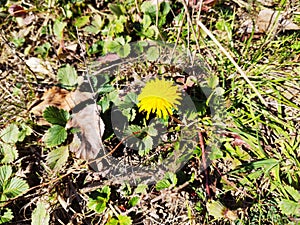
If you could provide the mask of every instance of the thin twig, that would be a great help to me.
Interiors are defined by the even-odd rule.
[[[205,180],[205,187],[208,198],[210,198],[211,197],[209,185],[208,174],[208,170],[206,162],[206,155],[204,143],[203,137],[201,132],[199,131],[198,133],[199,143],[202,153],[202,162],[204,170]]]

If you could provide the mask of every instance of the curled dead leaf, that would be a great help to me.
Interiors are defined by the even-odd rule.
[[[87,106],[83,101],[83,105],[79,104],[74,108],[75,112],[72,114],[72,118],[67,124],[67,128],[76,128],[80,131],[74,134],[73,142],[70,145],[70,151],[74,152],[77,158],[79,158],[87,160],[96,158],[99,152],[102,147],[102,138],[104,131],[104,124],[98,113],[99,111],[95,103],[90,102]],[[78,107],[79,111],[75,108]]]

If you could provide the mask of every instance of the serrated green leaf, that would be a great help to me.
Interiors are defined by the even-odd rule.
[[[4,188],[2,187],[5,186],[12,174],[12,167],[9,165],[2,165],[4,166],[0,166],[0,187]]]
[[[94,34],[98,34],[100,32],[100,28],[99,30],[96,26],[90,25],[91,26],[86,26],[84,29],[85,32]]]
[[[26,138],[24,137],[31,135],[32,131],[33,132],[31,127],[30,127],[25,124],[21,124],[21,129],[18,136],[18,141],[21,142]]]
[[[142,3],[141,7],[141,11],[146,14],[148,14],[152,16],[155,16],[156,12],[156,6],[150,1],[146,1]]]
[[[109,200],[110,196],[110,187],[108,186],[104,186],[102,189],[97,191],[95,197],[91,197],[89,198],[87,206],[92,210],[96,211],[97,213],[101,213],[106,209],[106,205]]]
[[[19,129],[17,125],[15,124],[11,124],[9,125],[1,131],[0,136],[0,137],[4,142],[9,143],[16,143],[18,141]]]
[[[48,211],[45,203],[41,201],[40,200],[37,204],[37,206],[32,213],[31,219],[32,219],[31,225],[48,225],[50,220],[50,213]]]
[[[151,136],[156,136],[158,133],[157,129],[153,126],[149,126],[147,130],[147,134]]]
[[[149,61],[153,61],[157,60],[160,54],[159,50],[158,48],[153,46],[154,47],[151,47],[147,50],[146,55],[146,56]]]
[[[289,216],[290,215],[296,216],[300,216],[300,203],[286,199],[281,199],[283,200],[279,201],[279,207],[282,213]]]
[[[1,208],[0,219],[0,224],[3,224],[8,222],[12,220],[14,217],[11,209],[7,208],[3,208],[2,210]],[[5,212],[2,211],[6,210],[5,211]]]
[[[2,163],[11,163],[18,158],[18,152],[15,146],[10,144],[4,143],[0,143],[1,144],[0,149],[2,157],[1,162]]]
[[[62,109],[60,109],[54,106],[49,106],[44,110],[43,115],[44,119],[48,122],[54,125],[58,125],[65,126],[70,117],[70,114],[66,111]]]
[[[166,179],[170,180],[173,186],[174,185],[175,186],[176,185],[178,180],[177,181],[177,177],[176,174],[175,174],[171,172],[167,172],[164,177]]]
[[[96,91],[100,93],[98,94],[109,93],[111,92],[116,89],[110,84],[105,84],[101,86],[100,86],[98,90]]]
[[[61,41],[63,38],[63,31],[67,24],[66,22],[62,22],[58,20],[55,20],[53,27],[53,31],[55,36],[56,36],[57,40]]]
[[[76,85],[77,85],[78,81],[78,76],[76,71],[74,67],[68,64],[66,66],[59,69],[57,74],[59,82],[64,86],[68,87],[72,87]]]
[[[152,149],[153,145],[153,138],[151,136],[147,135],[147,136],[142,139],[142,140],[144,144],[145,149]]]
[[[115,218],[111,218],[105,225],[118,225],[119,221]]]
[[[46,160],[51,169],[57,171],[61,170],[63,166],[64,166],[68,159],[69,154],[68,147],[66,146],[62,146],[58,148],[53,150],[50,152],[49,153]]]
[[[95,199],[89,199],[87,206],[92,210],[93,210],[98,213],[102,213],[106,208],[106,206],[107,200],[104,198],[99,196]]]
[[[137,96],[137,94],[132,92],[130,93],[129,93],[125,96],[124,100],[119,103],[121,104],[118,104],[118,107],[122,109],[131,109],[132,107],[138,103]]]
[[[6,184],[4,188],[3,186],[3,192],[2,194],[6,196],[8,198],[12,198],[16,197],[24,192],[29,189],[29,186],[26,181],[20,178],[16,177],[12,177],[12,179],[7,182],[7,186]]]
[[[155,35],[156,29],[154,25],[153,25],[147,29],[143,31],[143,35],[146,37],[150,38],[154,36]]]
[[[117,53],[119,57],[123,58],[127,57],[130,53],[131,49],[130,45],[127,43],[126,44],[122,46],[118,49]]]
[[[47,147],[51,147],[56,146],[61,144],[66,140],[67,136],[67,132],[64,127],[63,127],[59,125],[53,125],[52,127],[48,129],[45,135],[45,143]]]
[[[78,18],[75,20],[74,26],[78,27],[79,28],[80,28],[88,24],[89,22],[89,20],[90,16],[84,16],[80,17],[76,17]]]
[[[131,207],[135,206],[139,203],[140,197],[139,196],[135,196],[131,198],[128,202],[128,203]]]
[[[124,32],[124,22],[122,20],[118,19],[119,20],[116,20],[111,28],[114,32],[116,34],[118,34]]]
[[[107,41],[106,43],[105,41],[104,48],[105,48],[107,52],[115,53],[116,52],[120,49],[121,46],[120,43],[119,43],[116,41]]]
[[[94,16],[92,21],[91,25],[84,28],[84,31],[89,33],[98,34],[101,30],[104,24],[104,22],[101,17],[101,16],[97,14],[97,15]]]
[[[119,225],[131,225],[132,224],[132,220],[129,216],[123,215],[119,214],[121,215],[118,215]]]
[[[159,191],[167,188],[171,186],[171,184],[169,180],[165,179],[158,181],[156,185],[156,190]]]

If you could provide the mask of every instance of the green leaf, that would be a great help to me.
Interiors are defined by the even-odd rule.
[[[10,144],[5,143],[1,143],[0,149],[2,157],[1,162],[2,163],[11,163],[18,158],[18,152],[15,146],[14,146]]]
[[[104,47],[107,53],[108,52],[114,53],[118,51],[121,47],[120,43],[116,41],[106,41],[104,45]]]
[[[170,2],[164,2],[166,1],[162,2],[161,3],[160,7],[162,8],[162,13],[163,17],[166,17],[169,12],[170,12],[171,8],[170,4],[168,3]]]
[[[117,53],[119,57],[123,58],[127,57],[130,53],[131,49],[130,45],[127,43],[126,44],[122,46],[118,49]]]
[[[142,194],[146,194],[147,193],[146,189],[147,191],[148,185],[144,184],[139,184],[135,189],[134,193],[135,192],[137,194],[141,193]]]
[[[91,24],[91,25],[84,28],[84,31],[90,33],[94,34],[98,34],[101,30],[104,24],[104,22],[101,17],[101,16],[97,14],[98,15],[95,15]]]
[[[63,31],[67,24],[66,22],[62,22],[58,20],[55,20],[53,27],[53,30],[54,34],[57,38],[57,40],[61,41],[63,38]]]
[[[287,185],[285,185],[284,188],[293,198],[295,201],[299,202],[300,200],[300,195],[299,191],[294,188],[294,187]]]
[[[54,125],[58,125],[65,126],[70,117],[70,114],[66,111],[62,109],[60,109],[54,106],[49,106],[44,110],[43,115],[44,119],[48,122]]]
[[[158,48],[153,46],[154,47],[151,47],[147,50],[146,55],[146,56],[149,61],[153,61],[157,60],[160,54],[159,50]]]
[[[286,199],[281,199],[283,200],[279,201],[279,207],[282,213],[289,216],[291,215],[296,216],[300,216],[300,203]]]
[[[60,147],[51,151],[48,155],[46,160],[51,169],[58,171],[62,169],[63,165],[64,166],[68,159],[69,153],[68,148],[67,146],[64,146]]]
[[[156,185],[156,190],[159,191],[167,188],[171,186],[171,185],[170,181],[169,181],[165,179],[158,181]]]
[[[145,30],[143,30],[142,35],[143,35],[148,38],[152,38],[157,32],[158,34],[158,32],[157,28],[153,25],[151,26]]]
[[[148,135],[142,139],[143,142],[145,146],[143,147],[146,149],[152,149],[153,145],[153,138],[150,136]]]
[[[60,83],[64,86],[68,87],[72,87],[76,85],[78,82],[78,76],[76,71],[74,67],[68,64],[66,66],[59,69],[58,72],[58,79]]]
[[[79,28],[80,28],[88,24],[89,22],[89,20],[90,16],[80,16],[82,17],[77,17],[77,19],[75,21],[74,26],[78,27]]]
[[[32,127],[30,127],[25,124],[21,124],[21,129],[18,136],[18,141],[20,142],[24,141],[25,137],[31,135],[31,133],[34,131],[30,128]]]
[[[135,206],[139,203],[140,197],[139,196],[135,196],[131,198],[128,203],[131,207]]]
[[[99,196],[95,199],[89,199],[87,206],[92,210],[93,210],[98,213],[102,213],[106,208],[106,206],[107,200],[104,198]]]
[[[8,222],[12,220],[14,217],[12,212],[11,209],[7,208],[2,208],[0,211],[0,224],[3,224]],[[3,214],[4,209],[5,211]]]
[[[45,135],[45,143],[47,147],[51,147],[56,146],[61,144],[66,140],[67,136],[67,132],[64,127],[63,127],[59,125],[53,125],[52,127],[48,129]]]
[[[12,167],[9,165],[2,165],[4,166],[0,166],[0,189],[4,190],[3,189],[3,186],[5,186],[12,174]]]
[[[215,89],[219,83],[219,79],[217,75],[211,75],[213,76],[209,76],[207,79],[207,83],[208,87],[212,88],[210,89]]]
[[[152,125],[149,126],[147,130],[147,134],[151,136],[156,136],[158,133],[157,129],[154,127],[154,123],[152,127]]]
[[[0,136],[3,141],[7,143],[16,143],[18,141],[19,131],[18,126],[15,124],[11,124],[9,125],[1,131]]]
[[[152,23],[151,18],[149,15],[144,15],[142,22],[143,28],[145,30],[150,27],[151,23]]]
[[[102,189],[97,191],[95,195],[97,195],[89,198],[87,206],[92,210],[96,211],[97,213],[101,213],[106,209],[106,205],[109,200],[110,196],[110,187],[108,186],[104,186]]]
[[[118,225],[119,221],[115,218],[111,218],[105,225]]]
[[[119,103],[121,104],[118,104],[118,108],[119,106],[122,110],[123,109],[131,108],[138,103],[137,96],[137,94],[133,92],[128,93],[125,97],[124,100]]]
[[[173,186],[174,185],[175,186],[176,185],[178,180],[176,174],[175,174],[171,172],[167,172],[164,177],[166,179],[170,180]]]
[[[48,225],[50,220],[50,214],[47,209],[47,207],[45,203],[41,201],[40,200],[37,204],[37,206],[32,213],[32,220],[31,225]]]
[[[20,178],[16,177],[12,177],[11,181],[10,179],[9,181],[5,187],[3,187],[3,192],[2,194],[9,198],[13,198],[16,197],[24,192],[29,189],[29,186],[26,181]]]
[[[38,46],[34,49],[34,53],[38,55],[40,55],[45,59],[48,55],[49,51],[51,47],[51,44],[48,42],[44,43],[43,45],[39,46]]]
[[[171,185],[174,186],[177,184],[177,178],[176,174],[175,174],[171,172],[167,172],[164,177],[165,178],[157,182],[156,187],[156,188],[158,191],[166,188],[169,188]]]
[[[146,14],[148,14],[152,16],[155,16],[156,14],[156,6],[154,4],[153,5],[151,1],[146,1],[142,3],[141,7],[141,11]]]
[[[104,84],[102,85],[101,85],[97,91],[98,92],[100,93],[98,94],[109,93],[115,90],[115,88],[110,84]]]
[[[218,201],[210,201],[212,202],[207,202],[206,206],[207,208],[207,210],[209,214],[210,215],[217,219],[224,218],[224,216],[226,208],[223,204]]]
[[[120,215],[122,214],[118,215],[119,224],[122,225],[131,225],[132,223],[132,222],[131,218],[125,215]]]

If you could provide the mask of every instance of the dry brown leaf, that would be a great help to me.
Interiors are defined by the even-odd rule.
[[[67,128],[78,128],[79,132],[75,133],[72,143],[70,145],[70,151],[74,152],[77,158],[80,158],[85,160],[94,159],[96,158],[99,152],[102,147],[102,138],[104,131],[104,124],[98,113],[99,111],[96,105],[91,101],[88,105],[80,106],[80,104],[78,105],[79,109],[78,113],[76,107],[74,109],[76,112],[72,114],[72,118],[67,124]]]
[[[284,18],[283,13],[279,12],[280,11],[275,11],[271,9],[265,9],[260,11],[258,15],[256,24],[258,28],[259,32],[264,33],[272,32],[274,33],[280,29],[281,30],[299,30],[300,28],[300,27],[295,24],[291,21],[287,19]]]
[[[300,27],[296,24],[291,21],[292,20],[285,19],[284,14],[283,12],[275,11],[271,9],[264,9],[259,12],[253,24],[252,20],[250,19],[244,22],[241,26],[240,33],[252,33],[253,29],[254,30],[254,34],[264,34],[272,32],[274,34],[279,31],[300,30]]]
[[[36,116],[38,125],[51,125],[44,119],[43,118],[43,111],[49,106],[54,106],[64,110],[69,111],[75,106],[75,102],[72,99],[71,92],[68,91],[64,89],[54,86],[45,92],[40,100],[35,101],[31,107],[30,112],[34,114]]]
[[[26,63],[29,68],[34,72],[43,74],[48,75],[52,74],[52,68],[49,62],[45,61],[42,60],[36,57],[32,57],[27,60],[25,60]]]

